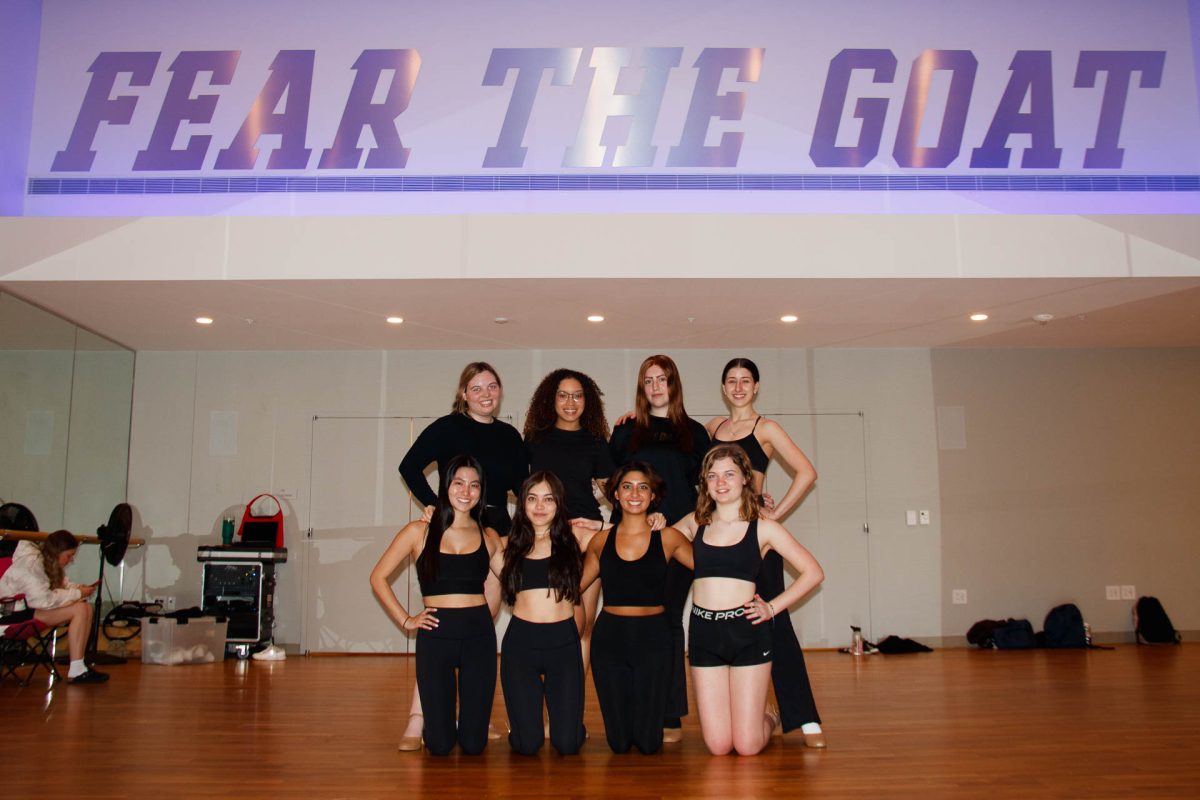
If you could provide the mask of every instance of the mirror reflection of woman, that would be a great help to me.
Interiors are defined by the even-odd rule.
[[[766,708],[773,647],[770,623],[819,585],[825,576],[815,558],[776,521],[760,518],[752,466],[745,452],[737,444],[718,444],[705,455],[701,473],[706,488],[694,513],[677,526],[692,538],[695,573],[692,611],[689,622],[689,659],[703,738],[710,753],[752,755],[761,751],[779,724],[778,710]],[[754,588],[765,554],[773,549],[799,574],[795,581],[780,593],[763,597]]]
[[[648,356],[640,365],[633,417],[615,426],[610,444],[614,463],[620,465],[636,460],[646,462],[663,480],[659,509],[671,526],[694,509],[697,496],[696,484],[700,461],[709,446],[709,437],[703,426],[689,417],[684,406],[683,389],[676,363],[667,355]],[[665,721],[664,742],[676,742],[681,740],[681,717],[688,713],[682,617],[691,583],[691,571],[673,560],[668,566],[667,586],[665,603],[673,641],[673,669]],[[620,508],[613,508],[613,524],[620,520]]]
[[[510,726],[509,741],[514,751],[525,756],[537,754],[545,740],[542,718],[543,702],[547,710],[551,744],[559,755],[576,755],[586,738],[583,724],[584,674],[575,609],[580,601],[582,557],[568,521],[562,482],[550,472],[540,471],[530,476],[520,488],[518,508],[503,553],[493,558],[492,571],[498,571],[504,601],[512,606],[512,615],[502,643],[500,665],[501,681]]]
[[[661,749],[672,665],[672,638],[665,608],[667,565],[673,559],[692,568],[692,544],[674,527],[655,531],[647,518],[662,490],[662,480],[644,463],[632,462],[616,469],[605,491],[613,506],[622,509],[621,522],[591,539],[584,561],[583,587],[600,578],[606,599],[596,624],[593,653],[593,678],[609,745],[614,753],[625,753],[635,747],[643,754],[654,754]]]
[[[431,755],[447,755],[457,744],[466,755],[480,754],[486,745],[496,679],[496,637],[492,616],[483,593],[491,559],[499,554],[503,545],[494,531],[483,526],[481,505],[485,487],[481,464],[469,455],[451,458],[440,480],[436,505],[430,522],[413,521],[400,530],[370,574],[372,591],[391,618],[407,632],[416,634],[416,675],[421,704],[422,731],[414,738],[406,732],[399,750],[419,750],[423,741]],[[414,557],[425,608],[414,614],[405,609],[392,590],[391,580],[407,558]]]
[[[727,363],[722,372],[721,392],[730,410],[729,416],[715,417],[705,425],[715,444],[730,442],[740,445],[750,459],[754,474],[753,490],[760,498],[759,518],[781,520],[801,502],[815,482],[818,474],[809,459],[778,423],[760,415],[753,406],[761,385],[758,366],[748,358],[734,358]],[[772,627],[774,649],[772,679],[781,715],[783,733],[800,727],[806,746],[822,749],[826,744],[801,648],[789,615],[782,615]],[[783,559],[773,550],[764,554],[762,570],[757,581],[757,592],[766,598],[778,595],[785,588]],[[771,458],[776,455],[793,471],[793,478],[782,498],[777,502],[764,493],[765,473]]]
[[[566,513],[581,551],[586,549],[590,540],[604,525],[595,492],[614,471],[608,445],[609,432],[600,389],[592,378],[575,370],[557,369],[548,374],[534,391],[526,416],[524,438],[530,457],[531,471],[550,471],[562,481],[565,493]],[[577,610],[585,672],[590,661],[590,646],[600,589],[598,585],[584,592],[581,604]]]

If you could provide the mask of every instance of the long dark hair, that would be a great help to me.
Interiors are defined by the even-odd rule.
[[[79,545],[79,541],[73,534],[66,530],[57,530],[47,536],[46,540],[39,546],[43,564],[44,571],[51,589],[65,588],[65,576],[63,567],[59,562],[59,558],[62,553],[76,550]]]
[[[603,393],[591,377],[575,370],[560,368],[549,373],[536,388],[527,411],[523,435],[526,443],[537,443],[556,424],[557,418],[555,401],[558,387],[563,380],[572,379],[580,383],[584,394],[584,409],[580,419],[581,427],[601,442],[608,442],[609,430],[602,399]]]
[[[437,574],[438,556],[443,533],[454,523],[455,511],[449,501],[448,492],[450,484],[459,470],[465,468],[474,469],[479,477],[480,485],[479,501],[468,513],[478,526],[482,538],[483,532],[483,524],[482,519],[486,493],[485,477],[480,462],[471,455],[458,455],[449,461],[445,470],[439,476],[439,490],[434,512],[426,534],[425,543],[416,563],[419,580],[423,583],[429,584],[436,580]]]
[[[534,545],[534,529],[525,512],[526,497],[535,485],[544,482],[548,485],[556,505],[555,514],[550,525],[551,554],[548,565],[549,584],[557,601],[568,600],[574,604],[581,602],[579,588],[582,575],[582,557],[567,517],[564,488],[560,480],[550,472],[538,471],[525,480],[520,488],[517,506],[504,554],[504,564],[500,577],[503,600],[512,605],[521,589],[523,562]]]
[[[643,445],[650,434],[651,418],[649,400],[645,397],[644,380],[649,367],[658,366],[663,370],[667,379],[669,398],[667,417],[675,428],[674,447],[682,453],[689,454],[693,451],[693,442],[688,415],[684,406],[683,389],[676,364],[669,356],[658,354],[645,358],[639,369],[635,399],[635,408],[636,420],[631,442],[631,450],[635,452]]]

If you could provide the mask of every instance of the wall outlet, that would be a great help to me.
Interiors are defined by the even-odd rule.
[[[917,510],[907,510],[905,515],[906,521],[906,526],[912,527],[917,525]]]
[[[968,602],[968,594],[966,589],[956,589],[952,591],[952,603],[956,605],[966,605]]]
[[[1136,597],[1135,585],[1120,585],[1120,597],[1124,600],[1135,600]]]
[[[176,610],[176,596],[167,596],[162,598],[162,605],[164,612],[171,612]]]
[[[928,526],[930,523],[930,514],[929,510],[921,510],[918,512],[919,520],[919,524],[922,526]]]
[[[1120,586],[1114,585],[1107,585],[1105,588],[1105,596],[1106,600],[1121,600],[1121,591]]]

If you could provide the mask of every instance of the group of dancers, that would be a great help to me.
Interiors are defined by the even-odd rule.
[[[721,389],[731,413],[701,425],[687,416],[678,369],[670,357],[655,354],[640,365],[634,410],[620,419],[610,438],[600,389],[588,375],[566,368],[550,372],[533,393],[522,435],[498,418],[503,389],[496,369],[478,361],[462,370],[452,412],[421,432],[398,468],[405,483],[427,512],[398,533],[370,574],[371,588],[392,620],[416,637],[416,690],[400,749],[479,754],[496,734],[489,725],[497,675],[495,617],[502,599],[513,612],[501,648],[499,670],[513,751],[533,756],[548,738],[559,755],[576,754],[587,736],[583,722],[585,676],[590,664],[608,744],[614,752],[652,754],[681,738],[681,718],[688,713],[682,613],[690,590],[688,653],[702,736],[711,754],[761,752],[774,732],[799,729],[808,747],[826,746],[804,661],[788,612],[824,578],[816,559],[776,521],[801,501],[817,477],[812,464],[779,424],[754,411],[760,372],[750,359],[732,359],[722,371]],[[415,562],[424,608],[410,614],[390,587],[395,574],[410,557]],[[795,474],[779,501],[763,493],[765,469],[776,453]],[[423,471],[436,462],[440,482],[435,494]],[[611,502],[610,522],[603,522],[596,488]],[[778,708],[767,704],[768,680],[773,681]],[[784,587],[784,562],[799,576]],[[508,493],[516,497],[516,515],[508,516]]]

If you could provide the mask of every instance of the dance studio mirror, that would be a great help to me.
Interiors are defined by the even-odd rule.
[[[97,526],[105,522],[114,506],[126,498],[134,355],[132,351],[6,293],[0,293],[0,454],[0,499],[29,506],[43,532],[64,528],[78,534],[94,534]]]

